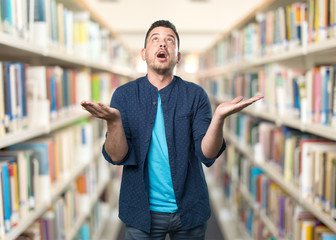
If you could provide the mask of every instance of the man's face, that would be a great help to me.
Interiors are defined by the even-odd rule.
[[[180,54],[178,51],[178,45],[176,36],[173,31],[169,28],[163,27],[157,27],[152,30],[149,35],[147,41],[146,48],[142,49],[142,59],[146,60],[147,64],[148,72],[152,70],[159,74],[163,75],[171,71],[172,72],[176,64],[180,59]]]

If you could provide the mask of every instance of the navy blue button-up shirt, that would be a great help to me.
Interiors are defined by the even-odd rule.
[[[168,150],[172,181],[178,209],[181,214],[182,229],[186,230],[204,223],[209,219],[211,213],[207,186],[201,163],[208,167],[212,165],[217,157],[224,151],[226,145],[224,139],[222,147],[216,158],[210,160],[204,156],[201,149],[201,142],[209,126],[212,115],[211,106],[206,92],[199,86],[193,83],[185,81],[175,75],[172,82],[167,86],[159,91],[161,99]],[[125,158],[119,162],[113,162],[106,152],[104,146],[102,151],[106,160],[117,165],[124,165],[119,200],[119,217],[124,223],[146,232],[150,232],[151,222],[148,192],[148,175],[146,159],[151,139],[151,135],[156,116],[158,96],[158,89],[150,83],[146,76],[116,88],[112,98],[110,106],[120,111],[123,125],[128,143],[128,152]]]

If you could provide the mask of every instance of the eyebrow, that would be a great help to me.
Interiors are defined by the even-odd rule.
[[[176,40],[176,37],[174,35],[170,34],[167,35],[171,37],[175,40]],[[161,35],[158,33],[154,33],[149,37],[151,38],[156,35]]]

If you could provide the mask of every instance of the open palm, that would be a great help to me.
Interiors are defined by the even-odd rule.
[[[240,96],[233,99],[232,101],[228,102],[224,102],[219,105],[216,109],[215,114],[217,114],[221,117],[224,118],[229,116],[242,110],[253,103],[263,98],[263,96],[261,95],[257,95],[249,99],[243,101],[243,97]]]
[[[109,107],[104,104],[100,102],[95,103],[88,101],[82,101],[81,104],[82,108],[88,111],[94,117],[102,119],[113,122],[114,121],[120,119],[121,116],[119,110]]]

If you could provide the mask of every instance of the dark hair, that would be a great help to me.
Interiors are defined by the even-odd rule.
[[[179,36],[178,34],[175,25],[170,22],[171,21],[165,20],[159,20],[152,23],[152,24],[148,30],[146,34],[144,45],[144,48],[146,48],[147,39],[148,39],[150,33],[154,28],[159,27],[163,27],[170,28],[175,34],[177,38],[178,44],[178,48],[179,50],[180,42]]]

